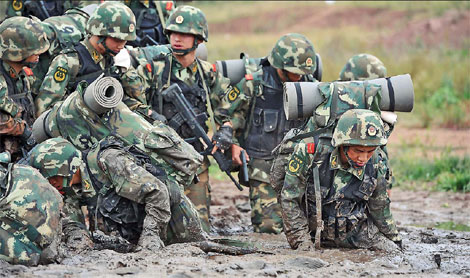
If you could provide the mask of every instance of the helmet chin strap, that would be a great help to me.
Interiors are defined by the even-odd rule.
[[[175,55],[184,56],[191,52],[192,51],[194,51],[197,47],[198,46],[197,37],[195,37],[194,42],[192,47],[188,49],[174,49],[172,46],[172,50]]]
[[[108,55],[112,55],[115,56],[120,52],[116,52],[108,48],[106,44],[106,37],[104,36],[100,36],[98,41],[97,43],[102,45],[105,49],[105,53]]]
[[[359,165],[350,158],[347,152],[349,148],[349,146],[343,146],[343,151],[346,157],[349,164],[354,168],[361,168],[363,167]]]

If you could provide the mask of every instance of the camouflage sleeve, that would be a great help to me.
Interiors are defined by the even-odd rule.
[[[35,100],[36,112],[38,116],[51,107],[55,103],[63,99],[66,93],[68,83],[77,75],[80,66],[77,54],[74,53],[70,54],[59,54],[52,62],[46,75],[45,76],[40,88],[38,95]]]
[[[0,134],[10,135],[17,136],[22,134],[24,130],[25,125],[24,121],[20,117],[20,110],[16,103],[12,99],[8,97],[8,89],[6,84],[2,76],[0,79]]]
[[[307,181],[306,179],[308,170],[313,161],[311,156],[307,151],[307,144],[301,142],[296,147],[294,151],[289,158],[289,162],[286,167],[286,174],[283,187],[281,191],[281,197],[282,217],[284,222],[285,234],[290,246],[295,249],[302,241],[304,237],[308,232],[308,220],[302,208],[302,200],[306,190]]]
[[[394,220],[390,208],[390,200],[386,190],[387,188],[388,182],[386,181],[386,177],[388,169],[385,165],[383,160],[379,155],[379,160],[377,164],[378,170],[377,186],[369,201],[369,211],[374,223],[383,234],[392,241],[396,241],[401,240]]]
[[[125,94],[123,101],[132,111],[136,111],[145,115],[148,115],[148,110],[152,108],[147,104],[145,92],[147,88],[146,89],[144,85],[149,83],[147,79],[145,82],[145,73],[139,75],[137,69],[132,67],[122,75],[121,80]]]

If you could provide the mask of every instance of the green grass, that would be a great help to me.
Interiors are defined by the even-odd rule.
[[[431,189],[442,191],[469,192],[470,190],[470,156],[458,157],[448,155],[444,155],[439,158],[433,160],[429,160],[424,158],[418,159],[409,157],[405,155],[401,155],[391,161],[394,174],[398,186],[403,185],[421,183],[431,183]]]
[[[435,226],[435,228],[447,230],[460,231],[469,232],[470,230],[470,226],[462,224],[455,224],[454,222],[451,221],[447,222],[437,223]]]

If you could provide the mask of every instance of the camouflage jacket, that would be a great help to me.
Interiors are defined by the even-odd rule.
[[[87,87],[82,83],[65,101],[56,103],[53,107],[48,117],[47,130],[53,137],[61,136],[81,150],[89,149],[96,143],[108,135],[114,135],[128,144],[133,144],[149,155],[153,163],[162,167],[166,170],[168,175],[182,185],[191,183],[195,173],[202,161],[202,156],[197,153],[194,148],[178,136],[174,130],[161,123],[152,125],[139,115],[133,112],[122,102],[115,108],[100,116],[95,113],[86,106],[83,99],[84,87]]]
[[[204,74],[203,78],[210,97],[210,101],[214,114],[215,121],[220,124],[229,120],[228,116],[226,112],[230,104],[225,102],[223,98],[231,89],[230,82],[219,72],[214,71],[212,65],[208,62],[197,59],[190,65],[185,68],[175,59],[169,45],[162,45],[160,46],[150,46],[143,48],[136,48],[130,51],[131,56],[133,57],[138,75],[141,76],[144,90],[141,91],[139,95],[129,95],[130,99],[125,102],[131,109],[146,112],[151,108],[151,103],[153,96],[158,97],[159,93],[171,85],[170,78],[173,76],[182,81],[192,88],[201,72]],[[163,80],[165,70],[170,70],[172,73],[167,75],[168,80]]]
[[[76,80],[76,78],[82,65],[78,54],[75,49],[69,49],[62,51],[59,55],[54,58],[44,79],[40,87],[38,95],[35,100],[36,112],[39,115],[51,107],[55,103],[63,99],[75,89],[71,86],[80,80]],[[110,68],[113,64],[112,60],[109,61],[92,46],[88,39],[85,39],[80,42],[88,51],[94,62],[97,65],[103,70]],[[135,86],[139,91],[140,87],[140,80],[133,69],[130,69],[124,73],[120,73],[120,77],[124,80],[126,80],[124,88],[126,89],[130,86]]]
[[[0,175],[2,181],[0,191],[0,259],[4,260],[11,263],[17,263],[29,265],[36,265],[39,263],[47,263],[57,255],[57,250],[53,250],[53,246],[57,247],[61,234],[60,215],[63,205],[61,196],[38,171],[31,167],[17,164],[10,164],[6,167],[0,165]],[[50,252],[43,253],[47,247]]]
[[[7,81],[4,76],[0,73],[0,134],[18,136],[22,134],[25,126],[25,121],[21,118],[26,114],[25,109],[31,109],[31,107],[24,107],[18,102],[20,100],[14,101],[9,93],[9,89]],[[25,67],[20,73],[18,73],[4,61],[0,60],[0,65],[6,73],[10,75],[11,79],[14,83],[15,88],[10,88],[11,92],[15,91],[19,94],[24,93],[24,89],[29,87],[34,81],[34,77],[30,69]]]
[[[384,179],[387,170],[382,159],[377,151],[369,162],[362,168],[345,167],[341,165],[338,148],[334,148],[326,143],[315,145],[301,141],[296,147],[290,158],[286,168],[286,175],[280,198],[281,202],[285,232],[289,243],[294,249],[298,246],[305,235],[315,230],[315,226],[308,223],[316,223],[316,211],[310,207],[315,205],[315,194],[308,190],[309,184],[313,184],[312,171],[312,166],[325,167],[330,173],[334,173],[330,180],[331,184],[325,185],[328,175],[320,174],[321,191],[323,218],[326,227],[329,220],[325,218],[328,204],[336,209],[341,206],[341,202],[352,202],[359,207],[366,208],[360,213],[365,213],[366,218],[370,218],[380,231],[388,238],[395,241],[400,239],[395,223],[390,210],[390,201],[386,189],[386,183]],[[357,179],[364,185],[366,181],[366,167],[370,167],[375,175],[367,176],[367,182],[371,182],[367,196],[360,200],[350,200],[344,195],[353,180]],[[331,232],[326,228],[322,233],[322,238],[330,239]],[[344,217],[339,210],[335,212],[336,217]],[[352,194],[362,195],[357,193]]]
[[[43,27],[50,43],[50,47],[48,51],[40,55],[40,60],[38,65],[32,70],[37,78],[35,83],[33,85],[33,89],[36,94],[39,92],[40,87],[52,61],[62,50],[70,48],[75,44],[86,38],[86,23],[89,17],[88,14],[79,9],[73,8],[65,12],[65,15],[50,17],[43,21]]]

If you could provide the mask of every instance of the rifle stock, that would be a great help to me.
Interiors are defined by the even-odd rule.
[[[211,154],[214,158],[219,166],[219,168],[227,174],[241,192],[243,189],[240,185],[230,173],[230,169],[232,164],[231,160],[227,160],[219,148],[213,155],[211,152],[214,147],[213,143],[197,120],[197,116],[193,110],[192,107],[184,96],[180,87],[176,84],[172,84],[170,87],[162,92],[162,95],[165,100],[173,103],[181,115],[185,123],[189,126],[196,138],[201,138],[207,146],[207,149],[202,153],[207,154]]]

